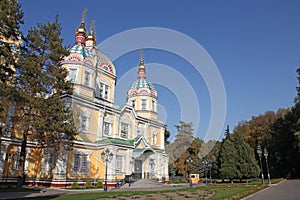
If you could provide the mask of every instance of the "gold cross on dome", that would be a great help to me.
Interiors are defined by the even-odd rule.
[[[82,13],[82,23],[84,23],[87,12],[87,8],[85,8]]]
[[[94,31],[95,27],[95,22],[96,24],[95,20],[92,20],[90,27],[90,32],[92,32],[92,34],[95,30]]]

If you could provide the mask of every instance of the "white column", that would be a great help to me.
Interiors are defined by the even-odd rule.
[[[118,138],[119,128],[119,116],[115,115],[114,116],[114,123],[113,121],[114,131],[113,136],[114,138]]]
[[[149,125],[147,122],[145,125],[144,137],[149,144],[149,137],[148,139],[149,133]]]
[[[5,159],[8,158],[7,149],[9,145],[6,143],[2,142],[1,144],[0,155],[0,176],[2,176],[4,168],[5,163]]]
[[[109,180],[113,180],[111,181],[115,180],[115,173],[116,165],[115,167],[116,163],[116,157],[118,149],[117,147],[111,147],[113,148],[108,148],[110,151],[111,152],[113,153],[113,158],[114,159],[110,160],[111,161],[107,163],[108,167],[107,165],[107,179]]]
[[[161,128],[160,135],[161,133],[160,137],[161,135],[160,139],[161,138],[160,144],[160,148],[165,150],[165,141],[164,143],[165,138],[164,131],[165,133],[165,128]]]
[[[103,137],[103,119],[104,113],[102,109],[99,109],[98,114],[98,135],[97,140],[101,140]]]
[[[28,173],[28,169],[30,160],[30,154],[32,150],[31,148],[27,148],[26,151],[26,157],[24,169],[26,175]]]
[[[67,163],[66,165],[67,157],[67,150],[66,152],[62,152],[59,156],[58,154],[56,165],[56,179],[64,179],[66,175],[66,169]]]

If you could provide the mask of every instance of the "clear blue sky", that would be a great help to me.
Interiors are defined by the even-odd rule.
[[[20,0],[25,16],[25,23],[22,27],[23,33],[38,22],[52,21],[57,13],[63,29],[62,36],[65,40],[65,45],[72,45],[74,41],[75,30],[80,24],[82,9],[88,8],[87,21],[87,29],[92,19],[96,20],[96,34],[98,43],[114,35],[127,30],[144,27],[159,27],[171,29],[182,33],[192,38],[203,46],[217,65],[225,85],[227,100],[227,111],[224,125],[230,125],[232,130],[241,120],[249,120],[252,116],[261,114],[269,110],[275,111],[281,107],[289,107],[293,105],[297,85],[296,72],[300,58],[300,1],[294,0],[281,1],[277,0],[254,0],[200,1],[196,0],[186,1],[162,0],[144,1],[118,1],[114,0],[106,1],[53,0],[49,1],[35,0],[28,1]],[[200,109],[200,123],[195,125],[200,127],[196,136],[203,138],[207,130],[211,114],[210,95],[202,78],[187,61],[166,51],[145,49],[145,63],[160,63],[174,68],[186,78],[192,86],[197,96]],[[182,112],[179,107],[179,101],[166,85],[154,84],[159,93],[159,101],[165,112],[163,118],[166,122],[173,138],[176,132],[174,125],[178,124]],[[133,51],[119,58],[114,62],[117,69],[118,78],[138,64],[138,51]],[[126,97],[116,96],[118,105],[125,104]],[[180,86],[179,80],[174,80],[174,84]],[[151,82],[151,74],[148,74],[148,78]]]

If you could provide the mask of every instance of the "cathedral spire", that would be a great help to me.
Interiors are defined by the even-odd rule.
[[[82,18],[80,26],[77,28],[76,35],[76,44],[85,44],[86,34],[85,23],[85,19],[87,12],[87,10],[86,7],[82,13]]]
[[[138,68],[138,78],[145,78],[146,70],[146,68],[144,64],[144,52],[142,48],[140,51],[140,62]]]

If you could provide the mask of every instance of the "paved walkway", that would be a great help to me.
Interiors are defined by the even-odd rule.
[[[51,199],[51,198],[60,196],[68,194],[72,194],[90,192],[103,192],[103,189],[83,190],[69,190],[57,188],[46,188],[42,191],[22,192],[4,192],[0,193],[0,198],[1,200],[5,199],[32,198],[36,197],[40,197],[44,199]],[[120,191],[143,190],[156,190],[175,189],[185,187],[189,187],[189,185],[188,184],[180,185],[171,185],[159,183],[156,181],[143,179],[132,183],[130,188],[128,184],[126,184],[121,188],[108,188],[109,191]]]
[[[300,179],[296,179],[294,180],[286,180],[276,185],[272,185],[272,186],[267,188],[264,190],[256,193],[248,197],[247,197],[243,199],[252,200],[299,200],[300,198]]]
[[[40,197],[44,199],[49,199],[52,197],[56,197],[68,194],[84,193],[87,190],[68,190],[56,188],[45,188],[45,189],[40,191],[22,192],[4,192],[0,193],[0,198],[1,200],[6,199],[13,199],[28,198],[28,199],[36,197]],[[96,190],[92,190],[88,192],[101,192],[104,190],[102,189],[98,189]]]

